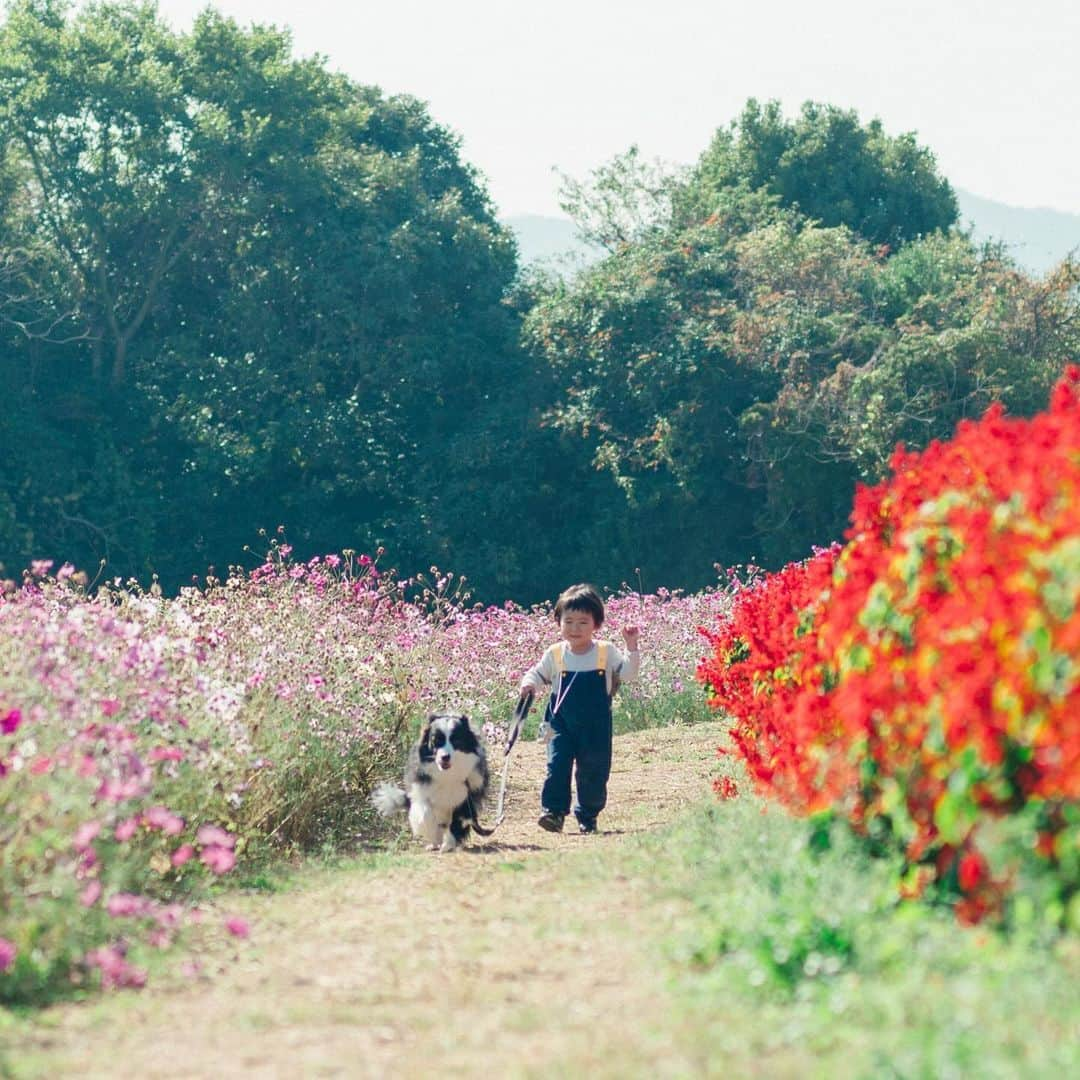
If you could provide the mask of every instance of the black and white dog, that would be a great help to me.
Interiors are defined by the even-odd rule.
[[[372,794],[371,803],[384,817],[408,810],[409,823],[415,837],[426,840],[433,850],[452,851],[467,838],[471,825],[482,836],[490,835],[492,830],[482,828],[477,819],[480,806],[488,790],[489,774],[485,750],[464,715],[431,714],[409,756],[404,773],[404,790],[389,783],[380,784]]]

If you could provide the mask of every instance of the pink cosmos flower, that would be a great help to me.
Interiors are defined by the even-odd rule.
[[[201,846],[219,846],[231,849],[235,846],[236,838],[225,830],[211,824],[204,824],[199,828],[196,839]]]
[[[225,928],[232,936],[243,939],[248,937],[250,933],[250,926],[246,920],[237,916],[232,916],[225,919]]]
[[[177,868],[182,866],[194,856],[195,850],[191,844],[184,844],[175,850],[171,858],[171,862],[172,866]]]
[[[224,874],[235,866],[236,858],[235,853],[228,848],[216,845],[211,845],[203,850],[200,856],[201,861],[216,874]]]
[[[146,972],[131,965],[127,962],[121,950],[115,946],[104,946],[86,953],[84,960],[89,967],[96,967],[100,969],[103,988],[108,989],[124,987],[141,988],[146,983]]]
[[[177,903],[172,903],[156,909],[153,913],[156,922],[162,927],[166,929],[173,929],[180,925],[184,911],[183,907]]]
[[[178,835],[182,832],[184,825],[184,820],[163,806],[155,806],[148,809],[143,816],[143,820],[149,827],[161,830],[165,835],[172,836]]]
[[[100,881],[96,880],[92,880],[83,890],[80,895],[80,903],[86,907],[91,907],[97,902],[101,895],[102,891],[102,886]]]
[[[150,904],[146,898],[131,893],[116,893],[107,900],[106,909],[111,917],[126,917],[142,915],[148,911]]]
[[[100,832],[102,827],[100,822],[96,821],[88,821],[83,824],[77,829],[73,839],[73,845],[76,850],[82,851],[89,847],[93,840],[97,837]]]
[[[104,699],[101,703],[101,711],[107,718],[115,715],[121,710],[121,705],[119,701],[115,699]]]
[[[18,950],[14,943],[7,939],[0,937],[0,974],[9,970],[13,964]]]
[[[136,816],[127,819],[116,826],[114,833],[115,839],[119,842],[125,842],[131,838],[137,830],[139,823],[139,818]]]
[[[185,756],[184,753],[180,748],[174,747],[154,747],[149,753],[150,760],[155,762],[164,761],[183,761]]]
[[[22,715],[20,709],[14,708],[6,713],[0,721],[0,733],[7,735],[12,734],[19,728],[22,723]]]

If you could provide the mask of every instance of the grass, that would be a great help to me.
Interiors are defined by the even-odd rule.
[[[828,846],[811,842],[807,825],[746,795],[727,801],[701,800],[719,724],[631,733],[620,740],[608,835],[594,838],[539,836],[531,820],[509,825],[506,847],[439,859],[400,839],[362,855],[309,858],[285,870],[253,875],[228,894],[228,905],[253,921],[253,939],[233,946],[235,958],[198,986],[165,977],[140,994],[117,994],[32,1015],[6,1014],[6,1076],[129,1075],[172,1054],[184,1076],[275,1068],[287,1060],[307,1075],[382,1075],[436,1067],[446,1076],[469,1075],[478,1060],[491,1060],[503,1076],[688,1077],[1061,1077],[1080,1073],[1080,941],[1028,927],[1009,934],[958,927],[947,909],[896,902],[892,866],[869,857],[837,832]],[[432,971],[453,971],[454,1002],[466,1021],[438,1048],[430,1045]],[[515,791],[530,790],[543,763],[539,749],[525,746],[515,769]],[[698,792],[679,814],[672,809],[691,790]],[[650,824],[674,814],[674,822],[654,832]]]
[[[827,851],[812,851],[806,825],[748,799],[696,808],[667,832],[630,843],[606,860],[580,867],[599,889],[615,875],[646,877],[653,883],[653,912],[677,911],[667,928],[650,930],[648,946],[665,965],[675,1011],[658,1022],[656,1034],[674,1038],[706,1074],[883,1077],[1026,1077],[1080,1075],[1080,943],[1074,937],[960,928],[949,911],[897,900],[890,866],[869,858],[838,833]]]

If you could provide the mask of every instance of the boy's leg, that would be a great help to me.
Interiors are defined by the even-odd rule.
[[[612,757],[612,748],[610,735],[600,743],[579,748],[575,773],[577,799],[574,808],[574,813],[583,831],[594,831],[597,817],[606,805],[607,784],[610,776]]]
[[[541,794],[542,810],[564,816],[569,812],[571,797],[571,775],[575,754],[575,740],[566,730],[558,730],[553,727],[553,735],[547,746],[547,773]]]

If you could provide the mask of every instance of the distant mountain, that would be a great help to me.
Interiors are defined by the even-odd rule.
[[[552,263],[559,265],[568,262],[573,265],[595,261],[603,254],[602,250],[581,240],[577,235],[574,223],[566,218],[538,215],[521,215],[505,218],[502,223],[510,228],[517,238],[521,264],[526,265],[539,262]]]
[[[1044,208],[1020,208],[992,201],[956,188],[962,223],[973,227],[973,237],[979,241],[994,239],[1003,241],[1012,255],[1022,267],[1036,274],[1044,273],[1071,252],[1080,248],[1080,215]]]
[[[1080,215],[1044,208],[1019,208],[1000,203],[957,189],[961,223],[972,228],[974,238],[979,242],[995,239],[1002,241],[1021,267],[1032,273],[1043,274],[1071,252],[1080,248]],[[571,221],[565,218],[539,215],[521,215],[506,218],[503,223],[511,228],[517,237],[522,265],[543,262],[555,265],[579,265],[593,261],[603,255],[601,250],[580,240]]]

